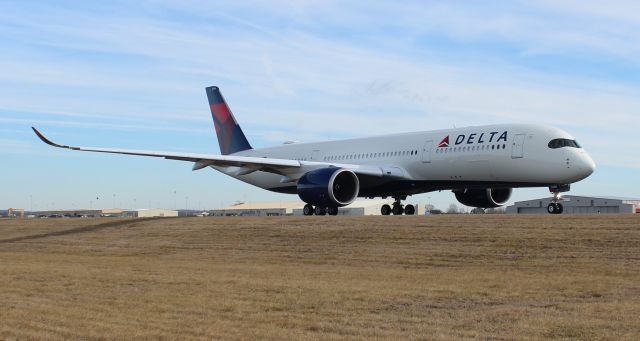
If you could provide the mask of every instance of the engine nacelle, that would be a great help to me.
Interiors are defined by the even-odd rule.
[[[512,192],[512,188],[500,188],[496,189],[490,188],[484,189],[467,189],[459,191],[454,191],[457,200],[462,204],[473,207],[486,208],[495,208],[504,205],[510,197]]]
[[[327,207],[334,206],[338,207],[351,204],[357,197],[359,192],[359,180],[355,173],[351,170],[331,167],[332,168],[323,168],[312,171],[305,174],[298,180],[297,191],[300,198],[307,203],[316,206]]]

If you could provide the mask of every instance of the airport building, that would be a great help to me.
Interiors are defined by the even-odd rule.
[[[39,217],[123,217],[124,210],[116,208],[110,209],[89,209],[67,210],[52,210],[33,212]]]
[[[25,214],[25,210],[23,209],[19,209],[9,208],[6,215],[7,217],[11,217],[15,218],[16,217],[20,218],[24,218]]]
[[[47,218],[62,218],[66,217],[70,218],[75,217],[141,217],[139,218],[148,217],[177,217],[179,212],[175,210],[157,209],[149,209],[125,210],[117,208],[113,208],[111,209],[90,209],[68,210],[53,210],[32,212],[32,217]]]
[[[213,216],[268,216],[303,215],[303,208],[305,203],[301,201],[296,201],[292,202],[274,202],[252,203],[239,203],[219,209],[211,211]],[[391,204],[393,200],[356,200],[355,202],[345,207],[339,208],[338,215],[360,216],[365,215],[381,215],[380,209],[383,204]]]
[[[263,202],[247,203],[241,202],[225,207],[210,211],[212,216],[278,216],[293,215],[293,210],[300,208],[305,204],[301,202]]]
[[[564,214],[591,213],[640,213],[640,199],[610,197],[602,196],[584,196],[564,195],[561,202],[564,207]],[[547,206],[551,201],[551,197],[516,202],[511,206],[507,207],[507,213],[526,214],[536,213],[547,214]]]
[[[178,210],[158,209],[137,209],[133,210],[124,212],[123,216],[127,217],[138,218],[161,217],[178,217]]]

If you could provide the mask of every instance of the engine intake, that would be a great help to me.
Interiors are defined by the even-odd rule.
[[[357,176],[353,171],[346,169],[335,168],[323,168],[312,171],[305,174],[298,180],[297,191],[300,198],[305,202],[312,205],[326,207],[335,206],[339,207],[349,205],[357,198],[359,191],[359,181]]]
[[[510,197],[512,192],[512,188],[500,188],[496,189],[490,188],[484,189],[467,189],[460,191],[454,191],[457,200],[462,204],[473,207],[486,208],[495,208],[504,205]]]

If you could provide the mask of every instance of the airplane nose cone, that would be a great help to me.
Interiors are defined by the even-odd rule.
[[[595,171],[596,167],[596,165],[592,158],[586,153],[583,153],[579,159],[579,163],[578,167],[580,170],[582,174],[581,175],[585,178],[589,176]]]

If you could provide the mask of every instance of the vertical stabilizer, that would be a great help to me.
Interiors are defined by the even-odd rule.
[[[212,86],[206,88],[207,96],[215,127],[221,153],[224,155],[232,154],[240,151],[247,150],[252,148],[225,101],[218,87]]]

